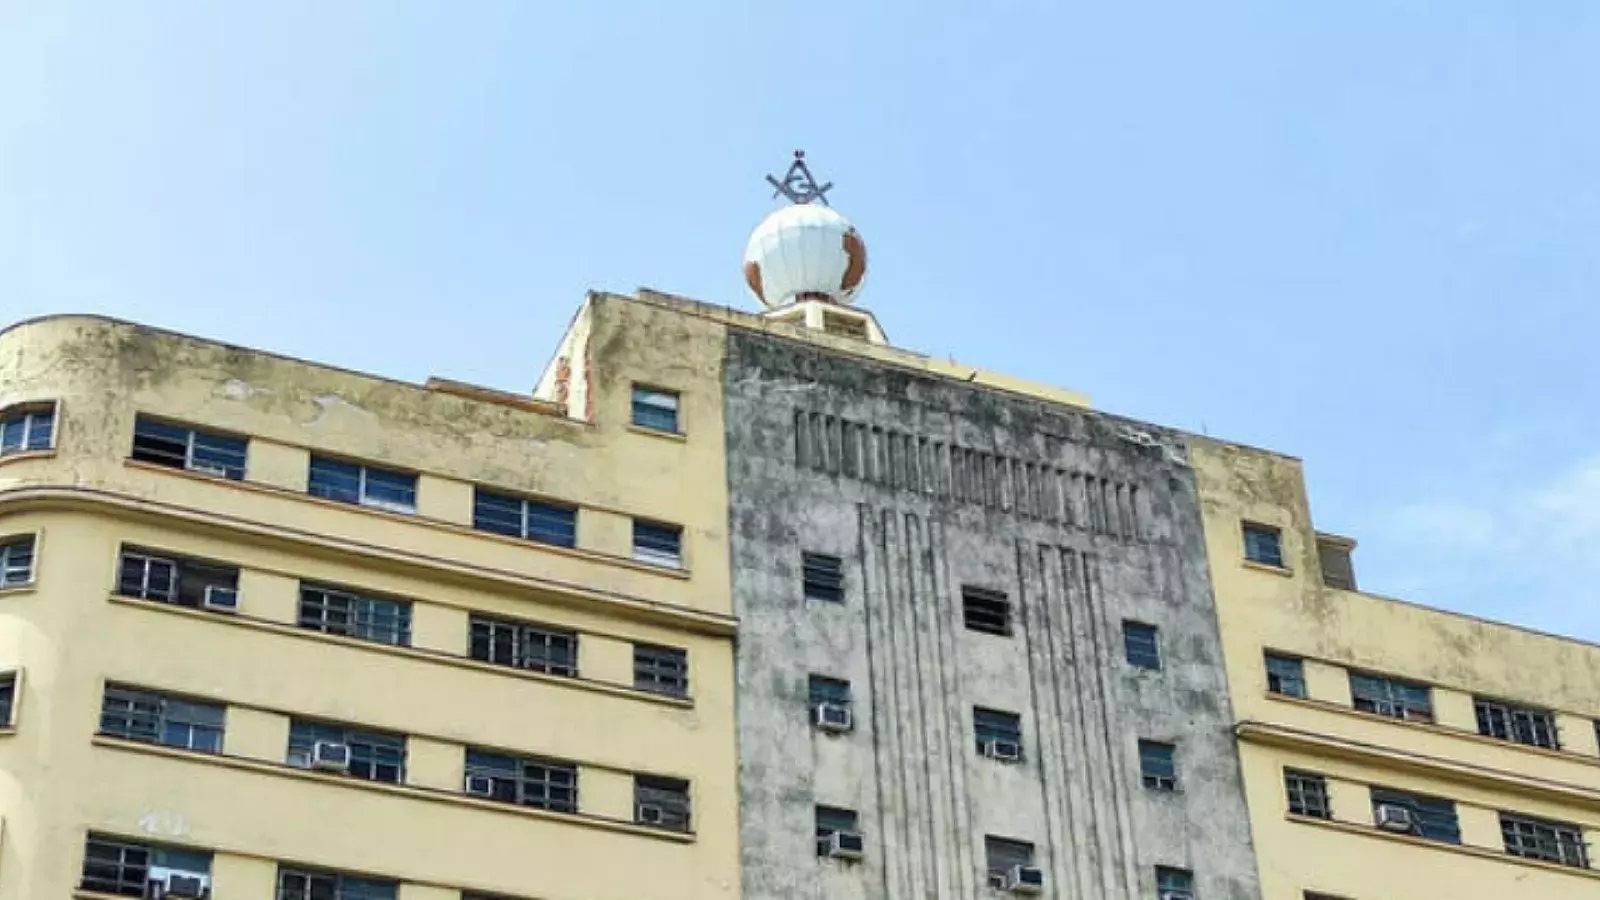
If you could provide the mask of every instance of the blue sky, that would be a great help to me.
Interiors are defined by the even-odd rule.
[[[1600,5],[1590,1],[995,3],[978,15],[965,5],[453,2],[96,3],[0,1],[0,321],[59,311],[101,312],[407,379],[439,375],[527,390],[585,289],[650,287],[746,307],[738,266],[746,234],[772,206],[761,178],[802,146],[867,240],[873,265],[864,297],[899,345],[1086,391],[1100,408],[1292,453],[1306,460],[1317,526],[1358,537],[1357,570],[1367,590],[1600,640],[1600,366],[1594,361],[1600,287]]]

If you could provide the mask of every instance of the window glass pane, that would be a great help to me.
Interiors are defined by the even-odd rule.
[[[232,480],[241,480],[244,476],[247,442],[242,439],[199,431],[195,431],[194,438],[191,468],[216,474]]]
[[[523,537],[523,503],[520,499],[494,494],[478,488],[475,495],[474,518],[474,528],[513,537]]]
[[[1371,799],[1375,814],[1379,806],[1393,806],[1403,808],[1410,813],[1412,824],[1412,833],[1425,838],[1455,844],[1460,844],[1460,832],[1455,804],[1449,800],[1412,794],[1375,787],[1371,789]]]
[[[687,653],[684,649],[641,644],[635,646],[635,686],[643,690],[680,696],[688,694],[688,682]]]
[[[1139,741],[1140,764],[1142,781],[1146,787],[1158,790],[1172,790],[1176,789],[1175,748],[1171,744],[1149,741]]]
[[[851,704],[851,687],[848,681],[817,675],[810,675],[808,684],[810,701],[813,705],[823,703],[847,706]]]
[[[311,495],[348,503],[360,503],[361,468],[357,465],[313,456],[310,465],[308,491]]]
[[[558,546],[569,547],[575,546],[575,525],[576,509],[528,501],[527,506],[527,538],[534,541]]]
[[[1243,526],[1245,559],[1270,566],[1283,567],[1283,562],[1280,543],[1280,532],[1272,527],[1248,525]]]
[[[0,538],[0,587],[11,587],[25,585],[32,582],[35,539],[30,535],[18,537],[8,537]]]
[[[635,560],[655,565],[677,567],[681,565],[681,531],[677,527],[650,523],[636,520],[633,525],[633,556]]]
[[[401,507],[414,510],[416,477],[411,475],[364,467],[365,481],[362,502],[387,507]]]
[[[677,433],[678,429],[678,396],[672,393],[635,387],[633,391],[632,412],[632,423],[637,426],[661,431]]]
[[[1287,696],[1303,698],[1307,696],[1303,672],[1302,660],[1268,654],[1265,658],[1269,691]]]
[[[1138,668],[1157,670],[1161,668],[1158,638],[1158,629],[1154,626],[1133,622],[1124,622],[1125,656],[1129,664]]]

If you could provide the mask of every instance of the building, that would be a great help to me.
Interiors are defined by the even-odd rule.
[[[737,661],[744,888],[746,898],[972,898],[1028,894],[1117,900],[1160,897],[1236,900],[1259,897],[1194,478],[1179,433],[1093,411],[1082,396],[890,348],[875,318],[849,306],[865,272],[865,249],[851,224],[808,195],[758,226],[746,254],[746,278],[768,310],[763,317],[717,311],[727,326],[723,369],[733,591],[740,627]],[[713,314],[684,302],[687,315]]]
[[[1600,896],[1600,873],[1590,867],[1600,828],[1600,752],[1595,733],[1600,710],[1600,647],[1359,592],[1350,558],[1353,541],[1314,531],[1299,461],[1269,452],[1194,437],[1189,450],[1198,481],[1251,816],[1264,900],[1393,900],[1422,897],[1570,900]]]
[[[510,395],[445,381],[410,385],[106,319],[71,316],[24,322],[0,332],[0,846],[0,899],[211,895],[221,900],[702,899],[739,897],[732,638],[716,327],[648,304],[590,302],[535,395]]]

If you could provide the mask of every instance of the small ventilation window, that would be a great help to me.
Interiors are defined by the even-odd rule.
[[[1002,592],[974,586],[963,586],[962,592],[964,624],[967,629],[1002,636],[1010,636],[1012,632],[1011,608],[1007,595]]]
[[[1141,740],[1139,744],[1140,769],[1142,782],[1146,788],[1161,791],[1176,791],[1178,783],[1175,760],[1175,746],[1169,743]]]
[[[1157,626],[1126,620],[1123,624],[1126,661],[1131,665],[1137,668],[1152,670],[1161,670],[1161,662]]]
[[[1281,530],[1274,527],[1246,522],[1243,526],[1244,554],[1245,559],[1251,562],[1277,568],[1284,568],[1284,563],[1281,545]]]
[[[844,601],[844,578],[842,568],[842,561],[839,557],[816,553],[806,552],[802,554],[803,570],[803,594],[808,599],[837,603]]]

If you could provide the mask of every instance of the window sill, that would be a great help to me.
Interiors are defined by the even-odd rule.
[[[1600,871],[1590,868],[1581,868],[1517,856],[1498,850],[1464,844],[1453,844],[1410,835],[1398,834],[1381,830],[1374,826],[1330,819],[1323,819],[1286,813],[1284,818],[1291,822],[1397,842],[1506,863],[1521,865],[1550,872],[1600,880]]]
[[[135,608],[303,639],[325,642],[363,651],[393,655],[431,663],[594,692],[687,709],[695,707],[692,698],[643,690],[626,685],[568,676],[562,676],[498,665],[474,659],[413,647],[385,644],[321,632],[285,623],[252,617],[239,613],[222,613],[112,594],[110,602]]]
[[[672,441],[686,444],[688,435],[684,432],[671,432],[654,429],[630,423],[625,428],[629,432]]]
[[[1244,568],[1251,570],[1274,574],[1285,577],[1293,577],[1294,573],[1290,568],[1255,561],[1247,559],[1242,559],[1241,563]]]
[[[692,843],[697,838],[693,832],[668,831],[621,820],[584,813],[563,813],[484,800],[453,792],[411,785],[377,782],[301,769],[287,764],[220,754],[214,754],[155,745],[98,734],[91,737],[91,743],[100,747],[210,765],[287,779],[313,782],[350,789],[370,791],[431,802],[448,804],[508,815],[570,824],[666,840],[678,843]]]
[[[0,597],[34,593],[37,589],[37,580],[23,584],[0,587]]]
[[[32,460],[48,459],[56,456],[57,452],[54,448],[49,449],[16,452],[0,456],[0,466]]]
[[[0,738],[10,737],[17,734],[17,729],[15,725],[7,725],[5,726],[0,726]]]

